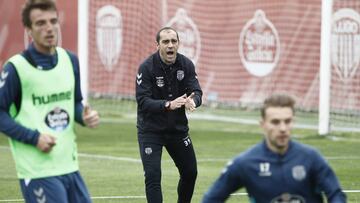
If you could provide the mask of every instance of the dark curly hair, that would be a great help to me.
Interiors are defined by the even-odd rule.
[[[32,23],[30,18],[30,14],[33,9],[39,9],[45,11],[49,10],[58,12],[57,11],[57,8],[55,2],[52,0],[27,0],[27,1],[24,5],[22,11],[22,22],[25,27],[31,28]]]

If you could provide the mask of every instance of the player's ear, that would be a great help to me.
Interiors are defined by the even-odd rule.
[[[157,49],[159,50],[160,46],[160,44],[156,41],[155,41]]]
[[[28,36],[32,36],[32,32],[30,28],[26,27],[26,32]]]
[[[259,124],[262,129],[264,125],[264,118],[262,118],[259,120]]]

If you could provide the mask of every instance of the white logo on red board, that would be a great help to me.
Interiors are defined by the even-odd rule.
[[[359,13],[352,9],[348,8],[344,8],[339,10],[334,13],[333,18],[331,34],[331,61],[337,73],[341,79],[347,79],[352,77],[356,71],[359,65],[360,57],[360,17]]]
[[[172,27],[176,30],[177,30],[179,37],[180,41],[179,45],[179,49],[178,51],[186,56],[196,65],[200,55],[201,45],[201,40],[199,31],[197,27],[193,21],[187,14],[186,10],[182,8],[179,8],[176,13],[174,17],[167,23],[167,26]]]
[[[122,34],[123,26],[123,22],[120,10],[114,6],[110,5],[102,6],[97,12],[96,19],[96,35],[97,49],[102,63],[105,67],[106,70],[111,71],[117,63],[120,56],[122,45],[123,38]]]
[[[254,17],[247,22],[242,30],[240,34],[239,45],[239,52],[241,60],[247,71],[254,75],[259,77],[268,75],[274,69],[278,62],[280,54],[280,42],[278,33],[274,26],[266,17],[265,13],[261,10],[257,10],[254,15]]]

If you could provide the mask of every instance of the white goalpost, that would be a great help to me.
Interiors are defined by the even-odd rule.
[[[322,0],[321,25],[321,47],[320,52],[321,50],[320,65],[320,72],[319,103],[319,120],[318,133],[321,135],[325,135],[329,133],[330,121],[330,101],[331,67],[330,51],[331,45],[331,34],[332,12],[333,0]]]
[[[88,86],[89,83],[88,78],[88,69],[89,71],[88,62],[88,56],[89,58],[88,51],[89,50],[88,43],[88,30],[89,21],[88,23],[89,17],[89,1],[87,0],[78,0],[78,54],[80,69],[81,87],[83,98],[85,103],[88,102],[88,91],[89,93]]]

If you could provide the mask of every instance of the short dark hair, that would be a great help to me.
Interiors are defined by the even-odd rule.
[[[291,96],[283,94],[274,94],[266,98],[261,109],[261,114],[262,118],[265,118],[265,116],[267,108],[272,107],[288,107],[292,109],[293,114],[295,113],[294,109],[295,103],[295,101]]]
[[[24,5],[22,11],[22,22],[25,27],[31,28],[32,23],[30,18],[30,14],[33,9],[39,9],[45,11],[50,10],[58,12],[54,1],[52,0],[27,0],[27,1]]]
[[[164,27],[162,28],[157,32],[156,37],[156,41],[159,45],[160,39],[160,33],[165,30],[172,30],[176,33],[178,41],[179,41],[179,37],[178,33],[174,28],[170,27]]]

